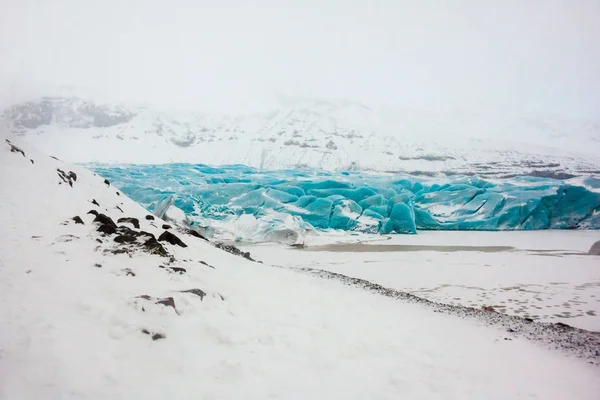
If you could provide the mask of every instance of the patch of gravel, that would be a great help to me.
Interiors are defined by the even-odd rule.
[[[342,274],[311,268],[291,268],[297,271],[322,278],[337,280],[344,284],[409,303],[416,303],[429,308],[434,311],[464,318],[476,319],[489,326],[504,328],[508,336],[525,338],[542,344],[552,349],[556,349],[583,359],[596,366],[600,366],[600,332],[592,332],[577,328],[561,323],[549,323],[535,322],[529,318],[502,314],[495,311],[456,305],[438,303],[404,292],[384,287],[378,284],[362,279],[350,277]]]

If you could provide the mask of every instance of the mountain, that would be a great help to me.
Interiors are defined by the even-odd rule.
[[[597,399],[599,334],[557,324],[539,324],[522,318],[479,309],[438,304],[361,280],[323,271],[276,267],[252,261],[250,255],[237,253],[234,247],[205,240],[148,213],[102,178],[88,170],[39,153],[19,138],[0,134],[0,160],[0,395],[0,399],[173,399],[372,398],[374,387],[379,398],[514,398],[524,392],[543,398]]]
[[[418,110],[377,111],[357,102],[314,100],[291,101],[269,112],[246,115],[220,115],[195,112],[157,110],[146,106],[101,104],[75,97],[47,97],[34,101],[19,103],[2,111],[0,125],[9,132],[26,137],[40,148],[61,158],[74,162],[153,163],[185,162],[209,164],[242,164],[265,169],[280,169],[306,167],[334,170],[400,171],[418,173],[461,173],[499,176],[515,174],[562,176],[600,173],[600,122],[551,118],[527,118],[490,112],[469,113],[448,111],[435,113]]]

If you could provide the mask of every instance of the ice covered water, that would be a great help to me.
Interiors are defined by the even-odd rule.
[[[167,201],[183,211],[189,221],[206,226],[217,227],[227,225],[234,230],[236,236],[246,239],[271,237],[275,241],[293,242],[300,231],[331,229],[377,233],[414,233],[418,230],[524,230],[547,229],[600,229],[600,179],[593,177],[581,177],[563,181],[554,179],[523,176],[504,179],[485,180],[468,176],[445,176],[435,177],[363,172],[330,172],[315,170],[262,171],[241,165],[214,167],[198,164],[167,164],[157,165],[91,166],[95,171],[108,179],[125,193],[152,211]]]

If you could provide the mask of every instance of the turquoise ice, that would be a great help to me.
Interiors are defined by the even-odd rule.
[[[470,176],[435,177],[357,172],[329,172],[313,170],[261,171],[241,165],[216,167],[186,164],[159,165],[91,166],[97,173],[107,178],[126,194],[152,211],[161,201],[172,196],[175,205],[184,211],[191,221],[208,221],[235,218],[248,213],[259,219],[276,214],[288,214],[317,229],[335,229],[376,233],[414,233],[418,230],[525,230],[548,229],[600,229],[600,181],[596,176],[567,181],[524,176],[504,179],[484,180]],[[270,217],[272,228],[277,229],[277,222],[284,219]]]

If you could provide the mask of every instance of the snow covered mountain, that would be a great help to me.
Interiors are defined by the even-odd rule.
[[[474,308],[444,306],[360,280],[347,280],[346,284],[252,261],[247,254],[230,254],[236,249],[213,243],[151,215],[98,175],[35,151],[19,138],[1,135],[0,156],[0,369],[0,399],[128,399],[201,398],[205,399],[408,398],[514,398],[523,393],[549,399],[595,399],[598,391],[599,334],[558,325],[534,323],[522,318]]]
[[[0,123],[7,130],[18,135],[24,135],[40,148],[63,159],[76,162],[145,163],[185,162],[211,164],[242,164],[265,169],[308,167],[332,170],[358,170],[399,171],[417,173],[475,173],[485,176],[495,175],[528,174],[545,176],[560,175],[597,174],[600,170],[600,122],[546,118],[527,118],[489,113],[436,113],[413,110],[378,112],[356,102],[342,101],[305,101],[289,102],[270,112],[248,115],[209,115],[195,112],[161,111],[142,106],[100,104],[74,97],[47,97],[39,100],[17,104],[3,111]]]

